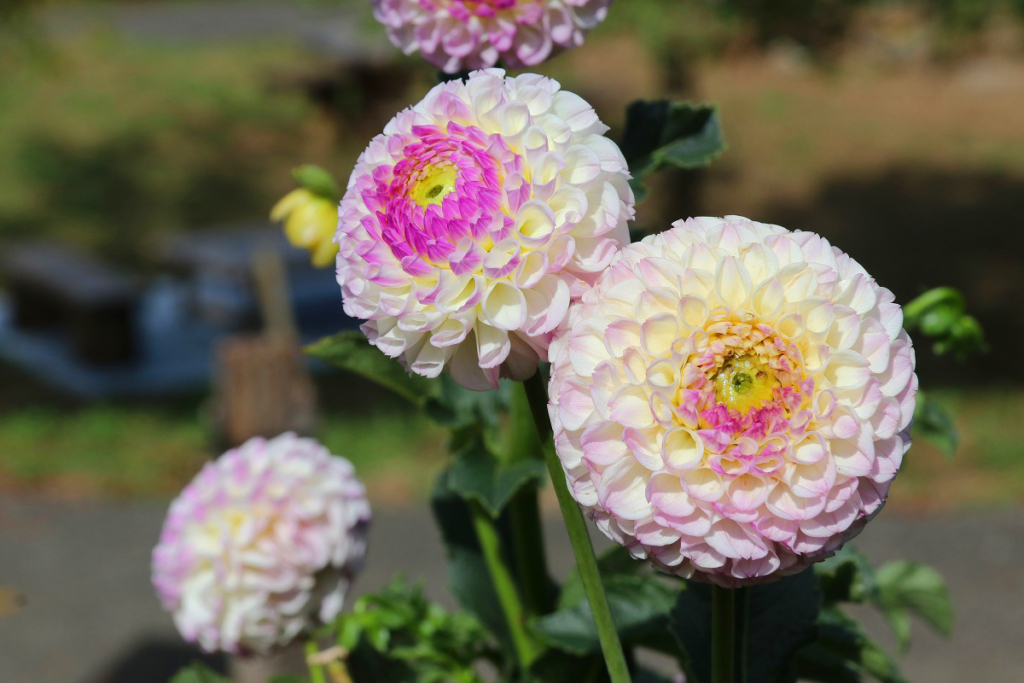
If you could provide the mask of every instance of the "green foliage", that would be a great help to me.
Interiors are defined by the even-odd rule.
[[[945,582],[940,574],[933,568],[907,561],[895,561],[882,566],[877,573],[879,595],[878,604],[897,636],[901,649],[905,650],[910,644],[910,614],[917,615],[938,632],[946,636],[951,635],[954,621],[953,607]]]
[[[629,106],[621,149],[628,163],[633,178],[631,182],[639,200],[647,193],[641,181],[649,174],[661,168],[670,167],[686,169],[700,168],[708,165],[725,150],[726,146],[716,107],[700,106],[668,100],[638,101]]]
[[[181,670],[171,679],[170,683],[230,683],[229,679],[222,676],[200,662],[196,662]]]
[[[151,266],[157,253],[153,243],[168,234],[263,215],[291,184],[281,169],[295,166],[302,126],[311,109],[298,90],[266,89],[267,69],[301,55],[294,47],[265,41],[191,42],[134,41],[111,31],[75,30],[55,41],[28,12],[12,16],[12,27],[0,26],[0,176],[0,240],[34,239],[57,240],[90,250],[137,270]]]
[[[620,637],[627,643],[664,630],[668,626],[670,612],[679,588],[654,575],[620,575],[602,577],[613,620]],[[533,626],[549,645],[571,654],[582,655],[599,652],[598,634],[590,606],[580,589],[571,592],[571,599],[561,599],[558,610],[535,621]]]
[[[883,683],[906,683],[893,659],[866,635],[859,624],[836,607],[824,607],[817,618],[818,636],[815,642],[801,650],[794,662],[794,671],[801,680],[816,681],[823,683],[833,683],[860,682],[865,675]]]
[[[510,401],[511,383],[506,381],[501,382],[497,391],[479,392],[469,390],[460,386],[447,375],[443,375],[433,382],[432,390],[425,400],[424,410],[429,417],[455,434],[482,431],[492,438],[506,415]]]
[[[917,615],[938,632],[946,636],[950,635],[953,625],[953,608],[944,580],[934,568],[907,561],[896,561],[884,565],[876,571],[862,554],[851,545],[847,545],[829,559],[815,566],[826,607],[838,609],[841,603],[859,603],[872,605],[884,616],[894,631],[901,650],[905,651],[910,645],[910,615]]]
[[[364,596],[356,602],[351,612],[342,616],[332,627],[338,644],[348,651],[347,665],[356,681],[383,680],[416,683],[478,683],[480,679],[473,668],[478,661],[495,659],[497,653],[488,634],[477,620],[465,613],[450,613],[427,600],[420,586],[410,586],[401,579],[397,579],[381,592]],[[384,668],[400,678],[366,678],[368,671],[380,672]]]
[[[967,314],[966,298],[959,291],[951,287],[941,287],[930,290],[919,296],[903,308],[905,330],[922,334],[933,342],[933,351],[938,355],[951,354],[961,362],[971,355],[987,351],[983,330],[975,318]],[[915,406],[914,427],[915,433],[932,442],[948,456],[952,456],[959,444],[959,434],[952,418],[942,407],[923,392],[919,392]]]
[[[510,655],[514,650],[498,597],[490,577],[480,544],[472,523],[468,504],[462,497],[451,490],[448,483],[448,473],[444,473],[438,480],[430,503],[447,551],[448,588],[462,608],[473,614],[502,645],[506,654]],[[505,548],[511,547],[506,533],[503,537]]]
[[[722,11],[731,14],[741,22],[752,27],[760,44],[766,46],[782,39],[790,41],[808,49],[817,57],[828,57],[830,53],[850,31],[858,9],[872,0],[722,0],[719,4]]]
[[[365,335],[357,331],[346,331],[320,340],[306,347],[305,351],[308,355],[350,372],[360,375],[387,388],[415,405],[421,405],[431,393],[430,381],[420,376],[412,374],[405,370],[395,361],[387,357],[379,350],[370,345]]]
[[[811,569],[795,575],[785,577],[774,583],[757,585],[744,589],[749,606],[744,627],[749,634],[749,648],[747,656],[748,680],[769,683],[795,683],[793,656],[801,648],[815,639],[817,618],[821,599],[817,581]],[[679,598],[672,612],[671,629],[688,655],[696,681],[709,683],[711,675],[709,654],[711,650],[711,587],[706,585],[690,582]]]
[[[878,585],[874,570],[865,556],[853,545],[847,544],[828,559],[814,566],[814,570],[817,575],[824,605],[831,606],[846,602],[860,603],[875,602],[879,599]]]
[[[323,198],[336,202],[341,200],[341,193],[337,181],[331,173],[319,166],[311,164],[305,164],[293,170],[293,176],[300,186]]]
[[[961,292],[951,287],[940,287],[928,291],[918,297],[904,307],[904,325],[908,332],[918,331],[933,341],[933,350],[938,355],[952,354],[961,362],[974,353],[984,352],[987,348],[982,328],[975,318],[967,314],[966,300]]]
[[[448,485],[451,491],[468,500],[475,500],[482,504],[492,517],[498,517],[511,498],[521,487],[542,482],[547,474],[544,462],[537,459],[524,459],[510,462],[498,456],[486,444],[482,435],[478,435],[466,443],[456,454],[448,476]]]
[[[950,413],[925,392],[918,392],[916,399],[913,428],[914,434],[928,440],[938,447],[948,457],[953,457],[960,443],[960,434]]]

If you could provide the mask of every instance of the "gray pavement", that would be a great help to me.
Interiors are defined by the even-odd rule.
[[[24,611],[0,621],[0,683],[129,683],[167,680],[161,667],[174,667],[197,654],[182,647],[168,616],[161,611],[149,583],[149,553],[157,537],[166,507],[161,503],[47,502],[10,497],[0,502],[0,586],[17,587],[28,597]],[[935,565],[946,576],[955,602],[958,622],[953,640],[946,641],[916,626],[914,644],[902,666],[913,683],[1018,683],[1024,680],[1024,630],[1020,615],[1024,602],[1024,509],[910,519],[884,512],[857,541],[875,564],[902,557]],[[397,572],[425,581],[429,595],[448,604],[443,549],[425,504],[396,511],[376,509],[370,557],[357,592],[379,589]],[[567,539],[557,519],[548,519],[547,540],[555,573],[563,576],[572,562]],[[868,626],[891,646],[891,641],[879,619],[871,618]],[[147,662],[143,679],[131,673]]]

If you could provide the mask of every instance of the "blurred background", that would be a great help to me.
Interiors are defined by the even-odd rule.
[[[351,459],[368,486],[379,519],[365,589],[381,587],[393,572],[404,569],[443,600],[443,554],[423,513],[431,479],[445,458],[443,433],[364,381],[299,363],[257,334],[281,306],[306,341],[347,326],[331,271],[313,271],[305,254],[290,250],[266,217],[276,200],[295,186],[290,170],[311,161],[345,179],[359,152],[397,110],[420,99],[437,78],[429,67],[394,50],[370,15],[368,0],[208,0],[144,1],[0,0],[0,683],[159,682],[197,653],[181,646],[148,585],[148,561],[167,503],[210,457],[245,434],[294,428],[316,433],[331,449]],[[987,334],[990,352],[961,363],[917,345],[921,385],[953,414],[961,441],[954,458],[922,440],[911,450],[882,519],[865,534],[862,546],[878,562],[900,556],[937,565],[949,581],[961,623],[949,644],[923,633],[904,661],[912,681],[1024,681],[1016,606],[1024,599],[1018,567],[1024,559],[1024,343],[1024,3],[1020,0],[618,0],[584,46],[538,68],[589,100],[617,133],[630,100],[665,96],[718,104],[730,149],[707,170],[662,172],[637,215],[640,230],[655,230],[685,216],[734,214],[821,233],[857,259],[904,303],[933,286],[961,288]],[[280,411],[245,396],[288,395],[285,424],[267,424]],[[271,358],[282,371],[271,378],[259,370]]]

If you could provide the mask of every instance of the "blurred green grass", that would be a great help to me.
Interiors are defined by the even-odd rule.
[[[139,497],[167,498],[176,494],[216,452],[212,450],[210,432],[198,410],[193,413],[163,408],[105,404],[70,411],[37,407],[0,414],[0,489],[49,493],[66,496]],[[334,453],[347,457],[377,496],[386,499],[421,495],[427,490],[444,456],[444,433],[422,417],[386,409],[358,415],[332,415],[323,419],[317,436]]]
[[[70,410],[37,406],[0,412],[0,490],[46,493],[59,496],[168,498],[176,494],[214,453],[210,433],[199,410],[141,405],[107,404]],[[916,440],[892,489],[889,505],[895,509],[924,512],[1004,505],[1024,501],[1024,392],[1015,390],[946,390],[929,393],[952,412],[962,435],[961,447],[953,458],[947,458],[922,439]],[[397,505],[426,496],[437,472],[446,461],[445,432],[422,416],[386,402],[370,410],[329,411],[320,426],[318,437],[334,452],[350,459],[378,502]]]
[[[48,44],[39,55],[12,54],[0,47],[0,219],[0,240],[44,237],[69,242],[130,264],[149,253],[153,239],[163,233],[196,228],[212,223],[264,217],[275,199],[291,186],[290,168],[306,155],[312,107],[300,91],[271,88],[268,80],[281,65],[301,66],[307,58],[293,45],[263,41],[181,44],[132,41],[100,28]]]

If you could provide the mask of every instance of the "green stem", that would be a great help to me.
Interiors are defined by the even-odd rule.
[[[508,510],[512,538],[515,554],[517,574],[527,612],[531,615],[540,616],[551,613],[555,606],[555,596],[547,569],[546,557],[539,505],[538,489],[531,485],[520,490],[509,503]]]
[[[597,561],[582,512],[568,490],[564,472],[555,452],[547,406],[548,400],[543,378],[539,372],[524,383],[545,458],[574,553],[578,569],[594,618],[611,683],[630,683],[631,679],[621,643],[612,618],[607,598],[600,577]]]
[[[738,640],[737,646],[738,650],[738,679],[740,683],[749,683],[749,658],[751,589],[746,587],[736,589],[737,598]]]
[[[521,670],[526,672],[539,654],[540,647],[526,629],[524,609],[511,574],[503,559],[501,549],[501,541],[495,521],[480,503],[473,501],[469,503],[472,520],[492,582],[502,608]]]
[[[532,482],[520,490],[509,502],[508,511],[518,579],[527,611],[530,615],[539,616],[552,612],[555,607],[556,595],[548,571],[539,503],[538,486]],[[512,462],[543,458],[533,423],[532,413],[527,395],[521,386],[516,384],[512,399],[508,449],[509,457]]]
[[[315,665],[311,661],[319,652],[319,647],[315,639],[311,638],[305,643],[305,648],[308,670],[309,668],[312,683],[327,683],[324,671],[321,666]]]
[[[715,585],[712,589],[712,674],[711,683],[737,683],[735,676],[735,649],[736,641],[735,618],[735,594],[734,590]]]

